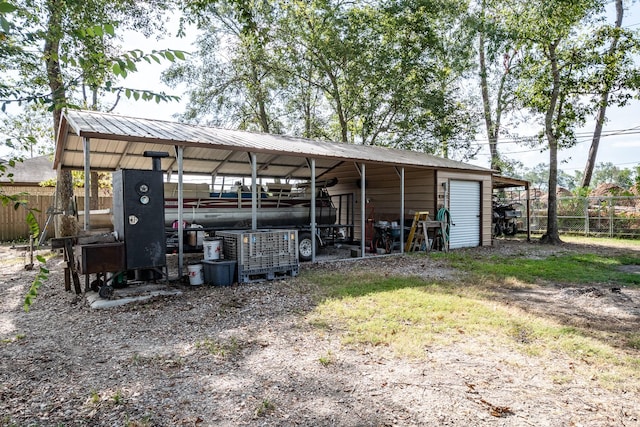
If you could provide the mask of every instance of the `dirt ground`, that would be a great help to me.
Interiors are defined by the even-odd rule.
[[[183,294],[107,309],[91,310],[85,298],[64,291],[63,264],[59,256],[48,261],[51,274],[29,314],[22,310],[22,300],[36,272],[24,270],[25,260],[20,252],[3,247],[0,280],[0,426],[218,426],[426,426],[640,426],[640,399],[637,383],[626,390],[608,390],[585,374],[589,367],[576,368],[575,362],[560,354],[552,360],[517,353],[499,346],[487,348],[469,338],[462,343],[425,349],[424,357],[418,360],[397,359],[384,347],[348,347],[341,344],[340,332],[314,329],[306,317],[315,308],[313,285],[304,280],[305,270],[363,268],[385,274],[420,275],[434,280],[455,277],[460,274],[431,257],[383,257],[367,260],[305,266],[299,278],[223,287],[177,285]],[[636,331],[640,320],[640,290],[588,284],[583,286],[505,287],[499,300],[570,325],[588,325],[597,332]],[[520,242],[499,241],[494,247],[467,249],[538,257],[594,249],[573,245],[550,247]],[[634,252],[624,247],[597,247],[597,251]]]

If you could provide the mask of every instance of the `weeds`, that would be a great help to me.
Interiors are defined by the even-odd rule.
[[[153,365],[161,367],[170,368],[180,368],[184,366],[185,362],[184,358],[180,356],[174,358],[169,355],[157,355],[147,356],[136,353],[131,357],[132,365],[136,366]]]
[[[119,405],[123,404],[125,399],[124,395],[121,390],[117,390],[111,398],[113,402],[115,405]]]
[[[627,346],[628,347],[635,350],[640,350],[640,334],[635,334],[627,339]]]
[[[125,426],[128,427],[149,427],[155,424],[153,424],[153,423],[150,415],[146,415],[140,420],[127,420]]]
[[[321,365],[326,367],[335,362],[335,358],[331,351],[329,351],[324,355],[320,356],[318,360]]]
[[[222,357],[227,357],[239,354],[241,348],[240,344],[236,338],[233,337],[226,341],[207,338],[201,341],[198,341],[195,345],[197,349],[202,349],[211,354],[215,356]]]
[[[6,344],[16,342],[25,338],[26,338],[26,335],[24,334],[16,334],[16,336],[12,338],[8,338],[0,340],[1,343]]]
[[[256,418],[257,417],[263,417],[275,411],[275,404],[270,401],[267,399],[263,399],[258,406],[255,411]]]

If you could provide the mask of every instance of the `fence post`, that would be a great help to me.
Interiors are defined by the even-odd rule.
[[[610,219],[609,228],[609,237],[613,237],[613,233],[614,209],[613,204],[612,197],[609,197],[609,208],[610,214],[609,221]]]
[[[586,196],[584,199],[585,208],[584,206],[585,220],[585,237],[589,237],[589,200]]]

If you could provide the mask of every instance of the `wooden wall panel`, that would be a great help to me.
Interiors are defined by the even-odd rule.
[[[401,179],[399,174],[400,168],[370,164],[366,166],[366,197],[368,201],[365,207],[366,218],[374,221],[399,221],[403,213],[408,226],[416,211],[424,211],[435,212],[435,198],[434,194],[435,182],[435,174],[434,170],[405,168],[405,211],[400,213],[400,201]],[[353,163],[346,163],[332,171],[326,178],[338,177],[338,185],[329,188],[330,194],[353,194],[354,199],[355,215],[354,222],[356,239],[360,239],[361,233],[361,194],[359,186],[360,176]]]

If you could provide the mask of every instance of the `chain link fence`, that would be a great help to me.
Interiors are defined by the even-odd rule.
[[[563,196],[557,198],[557,206],[558,228],[560,233],[577,234],[588,236],[632,238],[640,238],[640,196],[593,196],[589,197],[571,196]],[[530,205],[531,210],[530,227],[532,233],[545,233],[547,228],[547,198],[543,196],[532,197]],[[519,231],[526,231],[526,195],[516,192],[509,194],[509,200],[521,203],[522,221],[519,225]]]

